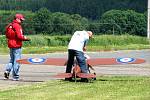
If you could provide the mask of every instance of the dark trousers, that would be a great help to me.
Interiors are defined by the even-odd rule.
[[[71,73],[72,67],[74,63],[74,59],[76,56],[76,59],[80,67],[82,72],[84,73],[88,73],[88,69],[87,68],[85,59],[84,54],[84,53],[80,51],[74,50],[69,49],[68,52],[68,60],[66,69],[66,73]]]

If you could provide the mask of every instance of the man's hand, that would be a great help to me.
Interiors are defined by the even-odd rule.
[[[25,36],[25,41],[30,41],[30,39]]]
[[[30,41],[29,37],[28,39],[27,37],[26,41]]]
[[[83,47],[83,51],[86,51],[86,47]]]

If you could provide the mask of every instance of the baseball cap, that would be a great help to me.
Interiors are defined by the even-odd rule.
[[[15,17],[16,18],[23,20],[25,20],[24,16],[21,14],[16,14]]]

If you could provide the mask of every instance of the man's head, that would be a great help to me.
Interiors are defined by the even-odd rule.
[[[15,18],[18,22],[21,22],[25,20],[24,16],[21,14],[17,14],[16,13]]]
[[[93,35],[94,34],[90,31],[87,31],[88,34],[91,39]]]

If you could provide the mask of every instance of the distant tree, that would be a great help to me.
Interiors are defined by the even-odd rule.
[[[53,28],[53,33],[66,34],[71,34],[73,29],[73,27],[72,23],[73,23],[71,19],[70,20],[70,15],[68,14],[57,12],[52,14],[53,25],[54,29]]]
[[[53,25],[49,10],[46,8],[42,8],[38,10],[35,14],[34,19],[33,17],[34,21],[35,31],[39,33],[51,33],[53,29],[53,26],[51,25]]]
[[[88,19],[87,19],[83,17],[78,14],[74,14],[70,16],[73,21],[74,30],[72,31],[81,30],[86,30],[88,26]]]
[[[128,33],[133,35],[137,35],[144,36],[146,35],[146,16],[143,15],[145,14],[134,12],[136,11],[130,10],[125,10],[127,11],[119,10],[110,10],[103,14],[101,18],[101,22],[105,23],[104,24],[101,28],[102,32],[107,33],[109,32],[113,33],[113,27],[115,31],[115,33],[119,34],[117,33]]]
[[[85,31],[87,23],[88,20],[85,18],[84,18],[77,14],[74,14],[72,15],[64,13],[56,12],[57,13],[53,13],[52,16],[53,22],[53,26],[54,28],[53,33],[67,34],[71,34],[75,31],[78,30],[82,30],[84,29]]]

